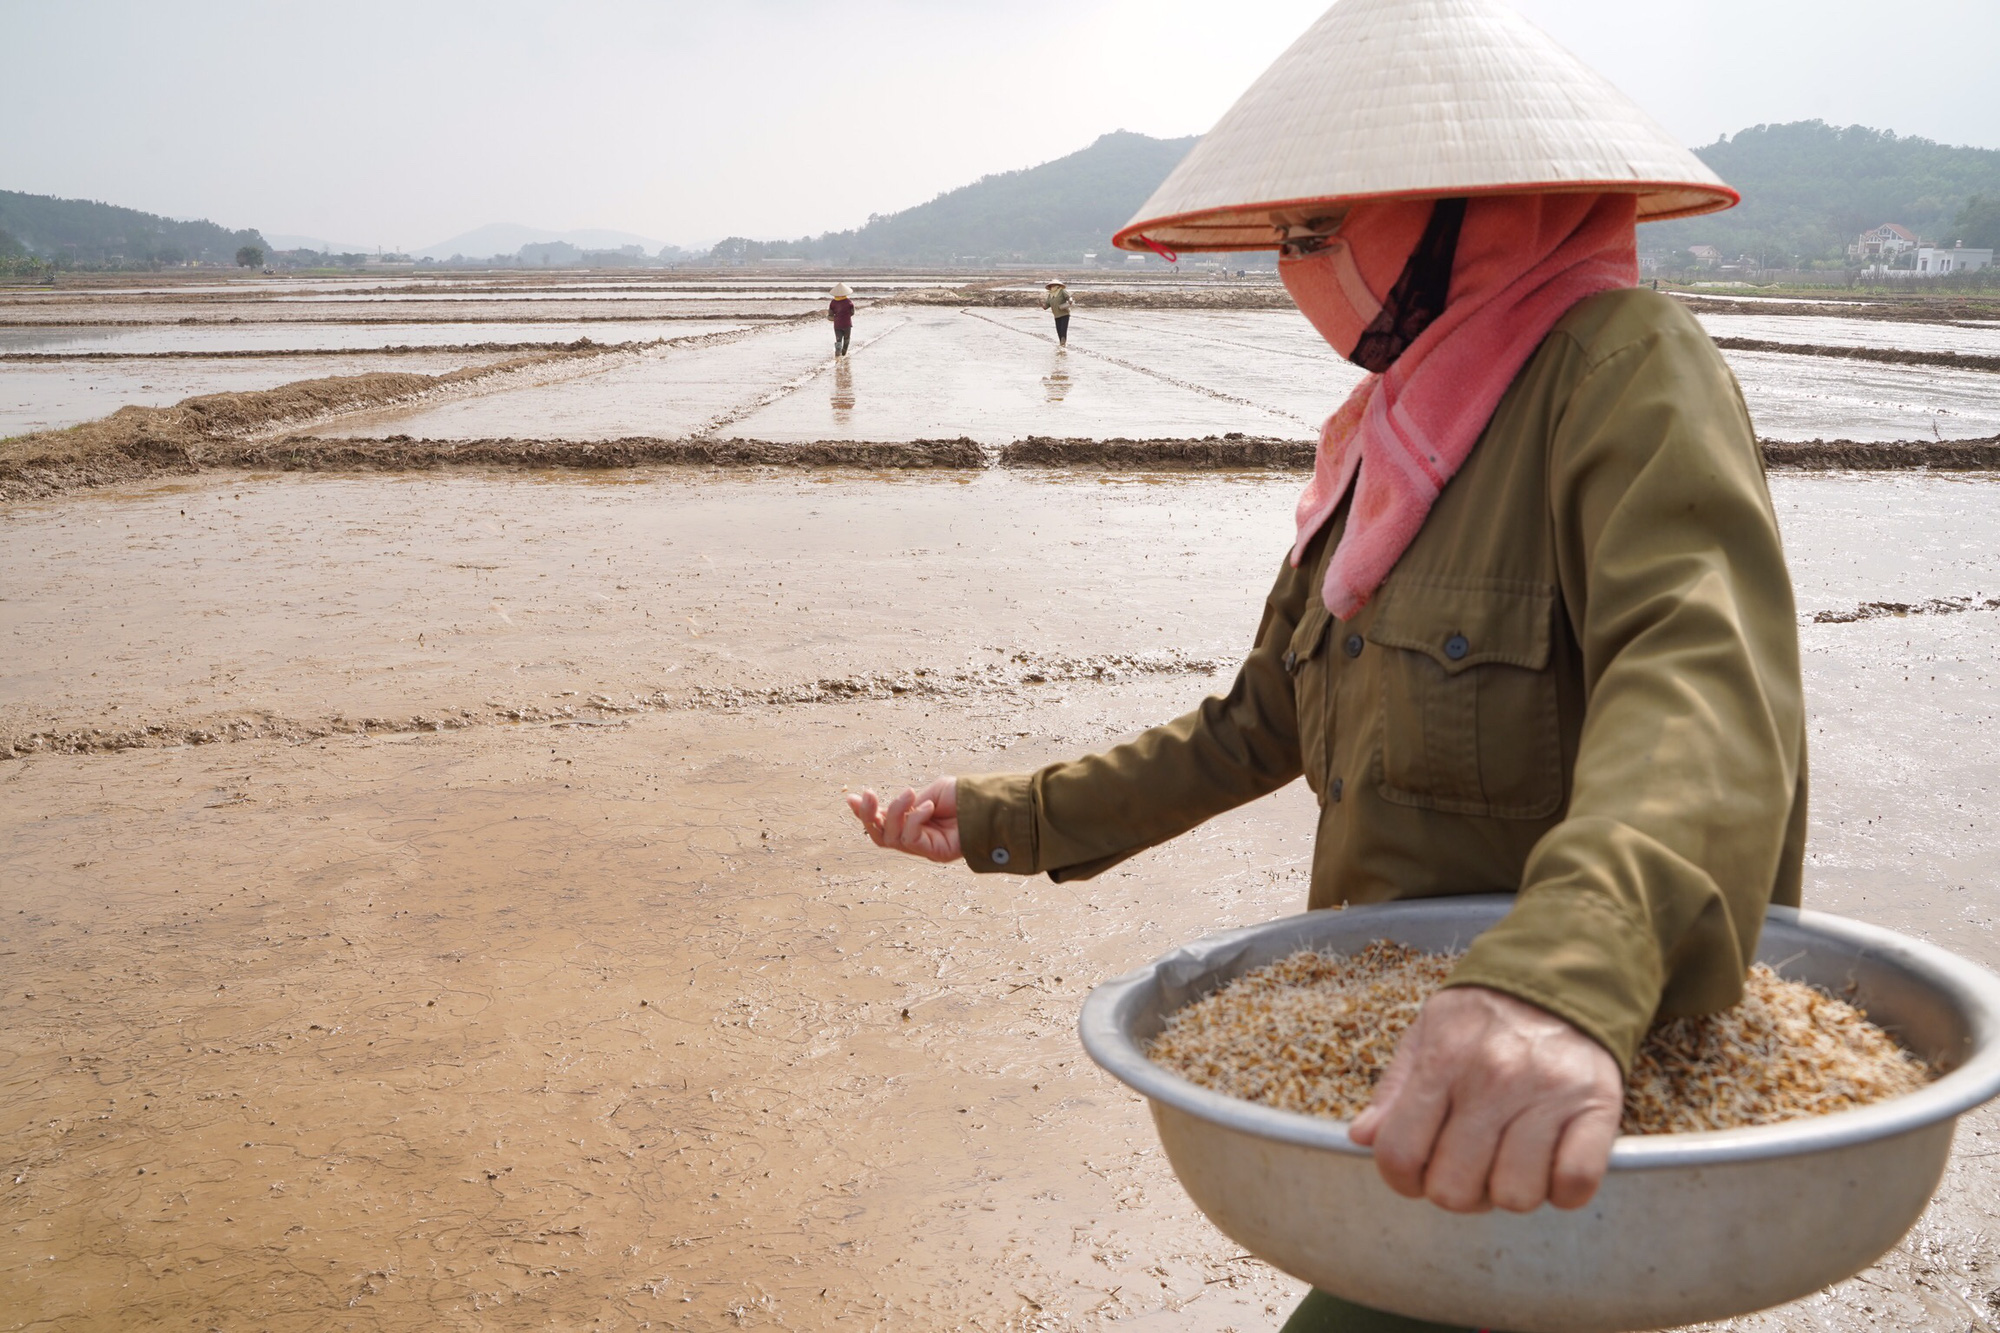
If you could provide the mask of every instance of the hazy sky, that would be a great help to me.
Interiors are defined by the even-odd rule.
[[[734,234],[789,236],[854,225],[988,173],[1047,161],[1118,127],[1164,136],[1200,133],[1324,7],[1322,0],[821,0],[592,3],[587,0],[288,4],[86,0],[0,0],[0,31],[8,48],[0,90],[0,188],[97,198],[174,216],[414,250],[489,222],[616,228],[688,245]],[[1694,145],[1752,124],[1813,118],[2000,148],[2000,100],[1992,60],[2000,45],[2000,0],[1931,0],[1908,6],[1833,0],[1509,0]]]

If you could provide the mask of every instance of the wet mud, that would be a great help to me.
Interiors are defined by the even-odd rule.
[[[839,806],[840,786],[1029,767],[1111,744],[1224,688],[1284,553],[1312,421],[1352,380],[1297,321],[1245,306],[1186,321],[1186,289],[1144,284],[1121,315],[1085,286],[1067,354],[1016,280],[875,311],[851,361],[827,365],[822,327],[768,327],[764,348],[576,353],[502,377],[426,386],[424,376],[213,402],[1,448],[0,835],[8,845],[0,1045],[0,1328],[901,1328],[1251,1330],[1274,1328],[1300,1290],[1207,1227],[1166,1169],[1144,1107],[1081,1057],[1072,1029],[1085,990],[1195,935],[1298,910],[1315,815],[1298,784],[1085,883],[1060,885],[882,858]],[[1984,816],[1996,777],[2000,441],[1885,437],[1764,442],[1799,599],[1815,768],[1807,901],[1918,935],[2000,965],[2000,849]],[[1747,1333],[1979,1327],[1997,1304],[2000,1114],[1968,1116],[1941,1194],[1910,1238],[1857,1280],[1729,1328]],[[439,288],[359,282],[289,301],[181,288],[0,304],[0,324],[78,313],[170,327],[511,323],[597,317],[506,283],[437,317]],[[1835,368],[1891,377],[1793,410],[1806,435],[1889,431],[1937,387],[1976,397],[1985,370],[1863,361]],[[739,282],[673,283],[607,320],[800,320],[790,274],[750,305]],[[1747,351],[1746,391],[1813,359]]]
[[[1072,1024],[1086,989],[1196,934],[1293,912],[1303,902],[1313,803],[1296,785],[1085,883],[1059,885],[884,858],[850,825],[838,788],[949,771],[1018,770],[1106,745],[1222,689],[1286,548],[1294,475],[987,470],[957,473],[479,472],[443,476],[218,473],[13,506],[1,526],[4,734],[155,734],[138,748],[45,745],[0,764],[10,892],[0,943],[13,996],[0,1014],[0,1327],[928,1329],[1273,1329],[1300,1289],[1212,1231],[1172,1181],[1143,1106],[1081,1057]],[[1991,782],[2000,617],[1967,613],[1804,625],[1817,773],[1807,899],[1997,963],[1994,844],[1979,793]],[[1773,480],[1806,610],[1977,596],[2000,589],[2000,535],[1987,479],[1784,475]],[[1751,1332],[1968,1327],[1990,1288],[2000,1116],[1969,1116],[1941,1196],[1909,1240],[1858,1280],[1731,1328]],[[183,735],[233,717],[274,727],[265,738]]]

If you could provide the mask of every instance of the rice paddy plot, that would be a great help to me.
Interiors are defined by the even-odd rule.
[[[809,388],[783,397],[731,427],[746,437],[784,442],[832,438],[895,440],[966,436],[993,446],[1031,435],[1096,438],[1201,436],[1210,434],[1295,435],[1307,433],[1299,422],[1244,394],[1213,391],[1158,367],[1161,357],[1139,360],[1097,350],[1115,316],[1091,326],[1088,340],[1074,325],[1070,348],[1056,346],[1049,317],[1016,310],[882,308],[857,318],[853,353],[834,365]]]
[[[343,356],[338,358],[286,357],[247,359],[157,359],[67,363],[0,363],[0,438],[66,427],[107,416],[127,405],[165,407],[197,394],[266,390],[303,380],[387,371],[428,375],[507,359],[507,353],[439,353]]]
[[[1730,352],[1724,354],[1742,387],[1752,421],[1760,438],[1783,440],[1844,439],[1859,441],[1977,438],[2000,434],[2000,376],[1987,372],[1928,366],[1902,366],[1780,353]]]
[[[584,339],[603,344],[685,338],[745,326],[738,320],[615,321],[574,322],[357,324],[315,321],[294,323],[267,321],[250,324],[189,325],[167,324],[150,327],[90,326],[0,327],[0,353],[63,354],[90,353],[149,354],[168,352],[220,353],[370,349],[393,347],[460,347],[484,344],[565,344]],[[6,363],[0,363],[0,379],[7,375]]]

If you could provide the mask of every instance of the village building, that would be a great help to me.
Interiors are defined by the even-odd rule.
[[[1960,244],[1949,248],[1938,246],[1921,246],[1917,248],[1915,258],[1915,272],[1924,275],[1932,275],[1975,272],[1993,264],[1994,251],[1990,248],[1966,248]]]
[[[1915,234],[1899,224],[1885,223],[1859,234],[1856,242],[1846,249],[1850,258],[1863,259],[1886,260],[1919,246],[1921,242]]]
[[[1702,244],[1688,246],[1688,252],[1704,267],[1716,267],[1721,261],[1721,254],[1718,248],[1712,245]]]

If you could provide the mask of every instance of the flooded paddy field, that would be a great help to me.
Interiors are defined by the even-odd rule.
[[[1357,369],[1331,353],[1295,312],[1078,310],[1068,348],[1058,348],[1046,315],[1020,309],[929,309],[886,306],[858,317],[853,354],[842,364],[829,357],[825,329],[814,322],[765,327],[742,341],[670,354],[565,384],[557,396],[526,390],[433,407],[422,404],[348,418],[316,433],[349,437],[400,435],[445,440],[523,436],[598,440],[700,432],[715,418],[747,438],[789,441],[827,438],[901,440],[960,434],[993,445],[1036,434],[1091,438],[1243,435],[1307,438],[1361,377]],[[2000,372],[1927,365],[1891,365],[1806,355],[1727,351],[1761,436],[1779,440],[1981,438],[2000,433]]]
[[[1028,436],[1178,438],[1224,435],[1306,439],[1359,378],[1284,302],[1271,278],[1221,281],[1116,273],[1079,277],[1072,345],[1058,350],[1029,276],[858,275],[855,354],[835,365],[817,282],[794,274],[607,275],[513,274],[135,284],[0,292],[0,437],[74,425],[128,404],[159,406],[196,393],[249,391],[297,379],[363,374],[368,351],[403,358],[397,368],[430,373],[475,362],[420,362],[422,350],[465,359],[495,348],[686,341],[638,363],[608,358],[594,375],[565,375],[559,388],[503,377],[478,396],[412,401],[313,424],[312,434],[350,439],[402,435],[434,440],[675,438],[719,431],[772,442],[970,438],[994,447]],[[1830,302],[1765,304],[1702,298],[1700,317],[1715,336],[1756,344],[1726,351],[1763,437],[1773,440],[1981,439],[2000,433],[1999,334],[1958,317],[1910,319],[1904,306]],[[745,336],[716,343],[702,336],[731,329]],[[113,363],[104,353],[148,359]]]
[[[9,907],[0,924],[11,996],[0,1037],[0,1327],[520,1328],[915,1327],[1270,1329],[1298,1286],[1243,1256],[1192,1211],[1159,1155],[1143,1106],[1087,1064],[1071,1030],[1086,989],[1195,934],[1293,911],[1303,902],[1312,809],[1297,785],[1084,884],[973,875],[876,853],[838,804],[842,785],[1024,767],[1108,744],[1223,688],[1284,550],[1297,478],[1241,476],[734,474],[672,469],[629,473],[340,476],[223,473],[10,506],[0,518],[0,631],[15,667],[0,682]],[[1773,482],[1799,592],[1816,774],[1807,899],[2000,965],[1990,807],[2000,715],[2000,521],[1992,477],[1779,476]],[[1941,1198],[1897,1252],[1830,1294],[1734,1326],[1746,1331],[1967,1327],[1994,1286],[2000,1116],[1970,1116]]]

